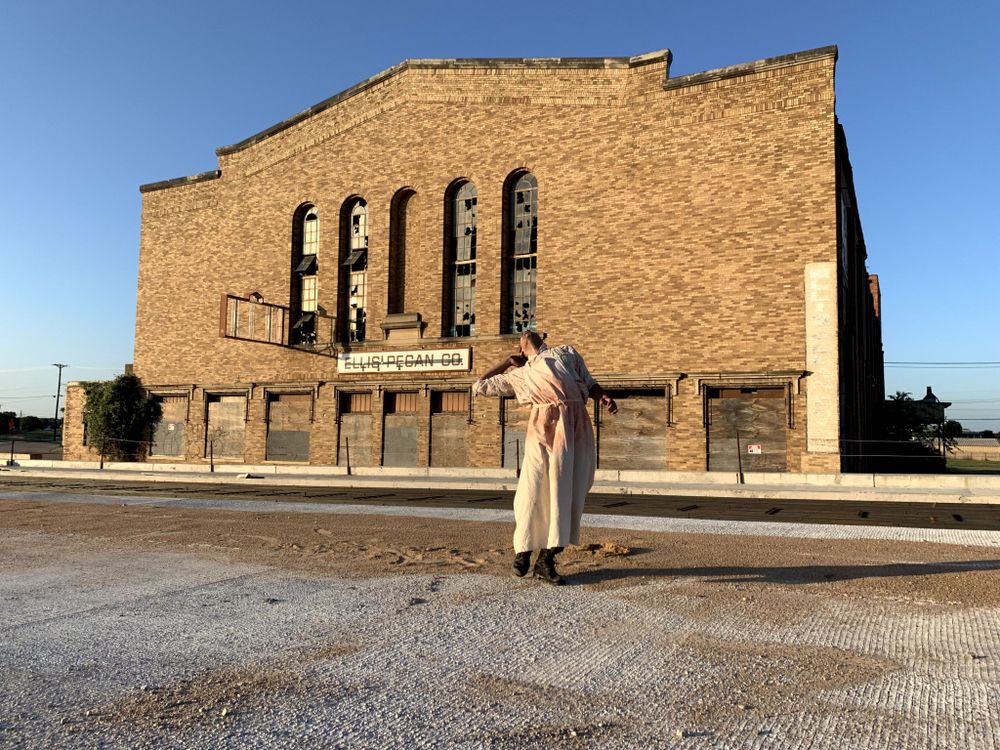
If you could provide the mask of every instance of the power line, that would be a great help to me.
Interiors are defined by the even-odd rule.
[[[1000,368],[1000,361],[884,361],[885,368],[900,369],[924,369],[928,370],[947,369],[995,369]]]
[[[68,369],[81,370],[110,371],[116,371],[122,369],[121,365],[115,366],[82,366],[74,365],[68,366]],[[17,368],[6,368],[0,369],[0,373],[10,373],[46,370],[50,365],[39,365]]]
[[[904,365],[979,365],[1000,366],[1000,361],[887,361],[883,364]]]

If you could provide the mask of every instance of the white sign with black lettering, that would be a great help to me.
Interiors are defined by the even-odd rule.
[[[762,455],[762,444],[747,444],[747,453],[753,455]]]
[[[460,349],[381,352],[359,352],[341,353],[338,358],[338,372],[343,374],[448,371],[469,371],[471,367],[471,348]]]

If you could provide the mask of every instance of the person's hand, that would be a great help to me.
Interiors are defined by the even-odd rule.
[[[606,408],[611,415],[616,414],[618,410],[617,404],[614,399],[606,394],[601,396],[601,402],[602,406]]]

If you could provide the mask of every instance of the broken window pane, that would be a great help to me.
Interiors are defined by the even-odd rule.
[[[507,251],[510,255],[509,275],[507,281],[509,294],[508,327],[509,332],[521,332],[535,329],[537,244],[537,181],[529,172],[519,177],[512,187],[508,198],[507,237]]]
[[[471,336],[475,334],[476,219],[477,201],[477,193],[474,185],[466,181],[456,190],[450,203],[450,217],[452,224],[450,233],[451,241],[450,253],[452,309],[449,336]]]
[[[292,303],[291,310],[292,320],[298,319],[292,330],[291,343],[312,343],[315,339],[314,312],[317,308],[317,284],[320,216],[314,206],[301,207],[295,222],[296,245],[293,249],[292,261],[294,265],[291,282],[292,292]],[[263,326],[270,340],[271,323],[269,319]]]
[[[294,343],[307,344],[315,343],[316,337],[316,322],[315,313],[311,312],[307,312],[302,314],[298,320],[292,327],[292,339]]]
[[[367,203],[362,199],[357,199],[351,209],[348,254],[343,264],[348,274],[348,287],[349,291],[346,314],[349,342],[361,342],[365,340],[365,330],[367,299],[367,256],[368,242]]]

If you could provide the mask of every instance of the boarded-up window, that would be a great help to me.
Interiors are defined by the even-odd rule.
[[[416,467],[417,449],[417,411],[420,395],[416,392],[405,392],[393,393],[385,393],[384,400],[385,415],[384,420],[382,465],[389,467]]]
[[[774,472],[787,470],[787,416],[785,390],[781,388],[748,388],[709,388],[707,394],[708,424],[708,469],[714,471],[738,471],[741,463],[745,472]]]
[[[528,418],[531,410],[527,407],[519,407],[516,400],[512,398],[503,399],[501,408],[503,412],[503,434],[502,467],[513,469],[519,468],[523,460]]]
[[[342,413],[370,413],[372,409],[372,392],[359,392],[357,393],[345,393],[341,394],[341,398],[340,405]]]
[[[384,395],[385,405],[385,410],[387,414],[415,413],[418,409],[419,399],[419,394],[416,392],[389,392]]]
[[[184,429],[187,416],[188,398],[182,394],[174,396],[153,396],[160,403],[162,410],[162,417],[153,430],[150,452],[150,456],[184,456]]]
[[[598,446],[598,468],[614,470],[653,470],[666,468],[666,400],[664,391],[656,389],[631,389],[627,390],[610,390],[609,394],[616,400],[619,411],[613,416],[603,408],[597,432]]]
[[[372,392],[341,393],[339,397],[340,423],[337,465],[368,466],[372,463]]]
[[[241,395],[209,395],[207,400],[206,437],[205,455],[216,458],[243,459],[244,452],[246,397]]]
[[[312,394],[268,394],[268,427],[266,445],[266,461],[295,461],[306,462],[309,458],[310,422],[312,402]]]
[[[431,393],[431,408],[430,465],[434,467],[455,467],[468,465],[468,443],[469,395],[467,391],[445,391]]]
[[[467,414],[469,405],[468,391],[437,391],[432,393],[432,413],[436,414],[453,413]]]

